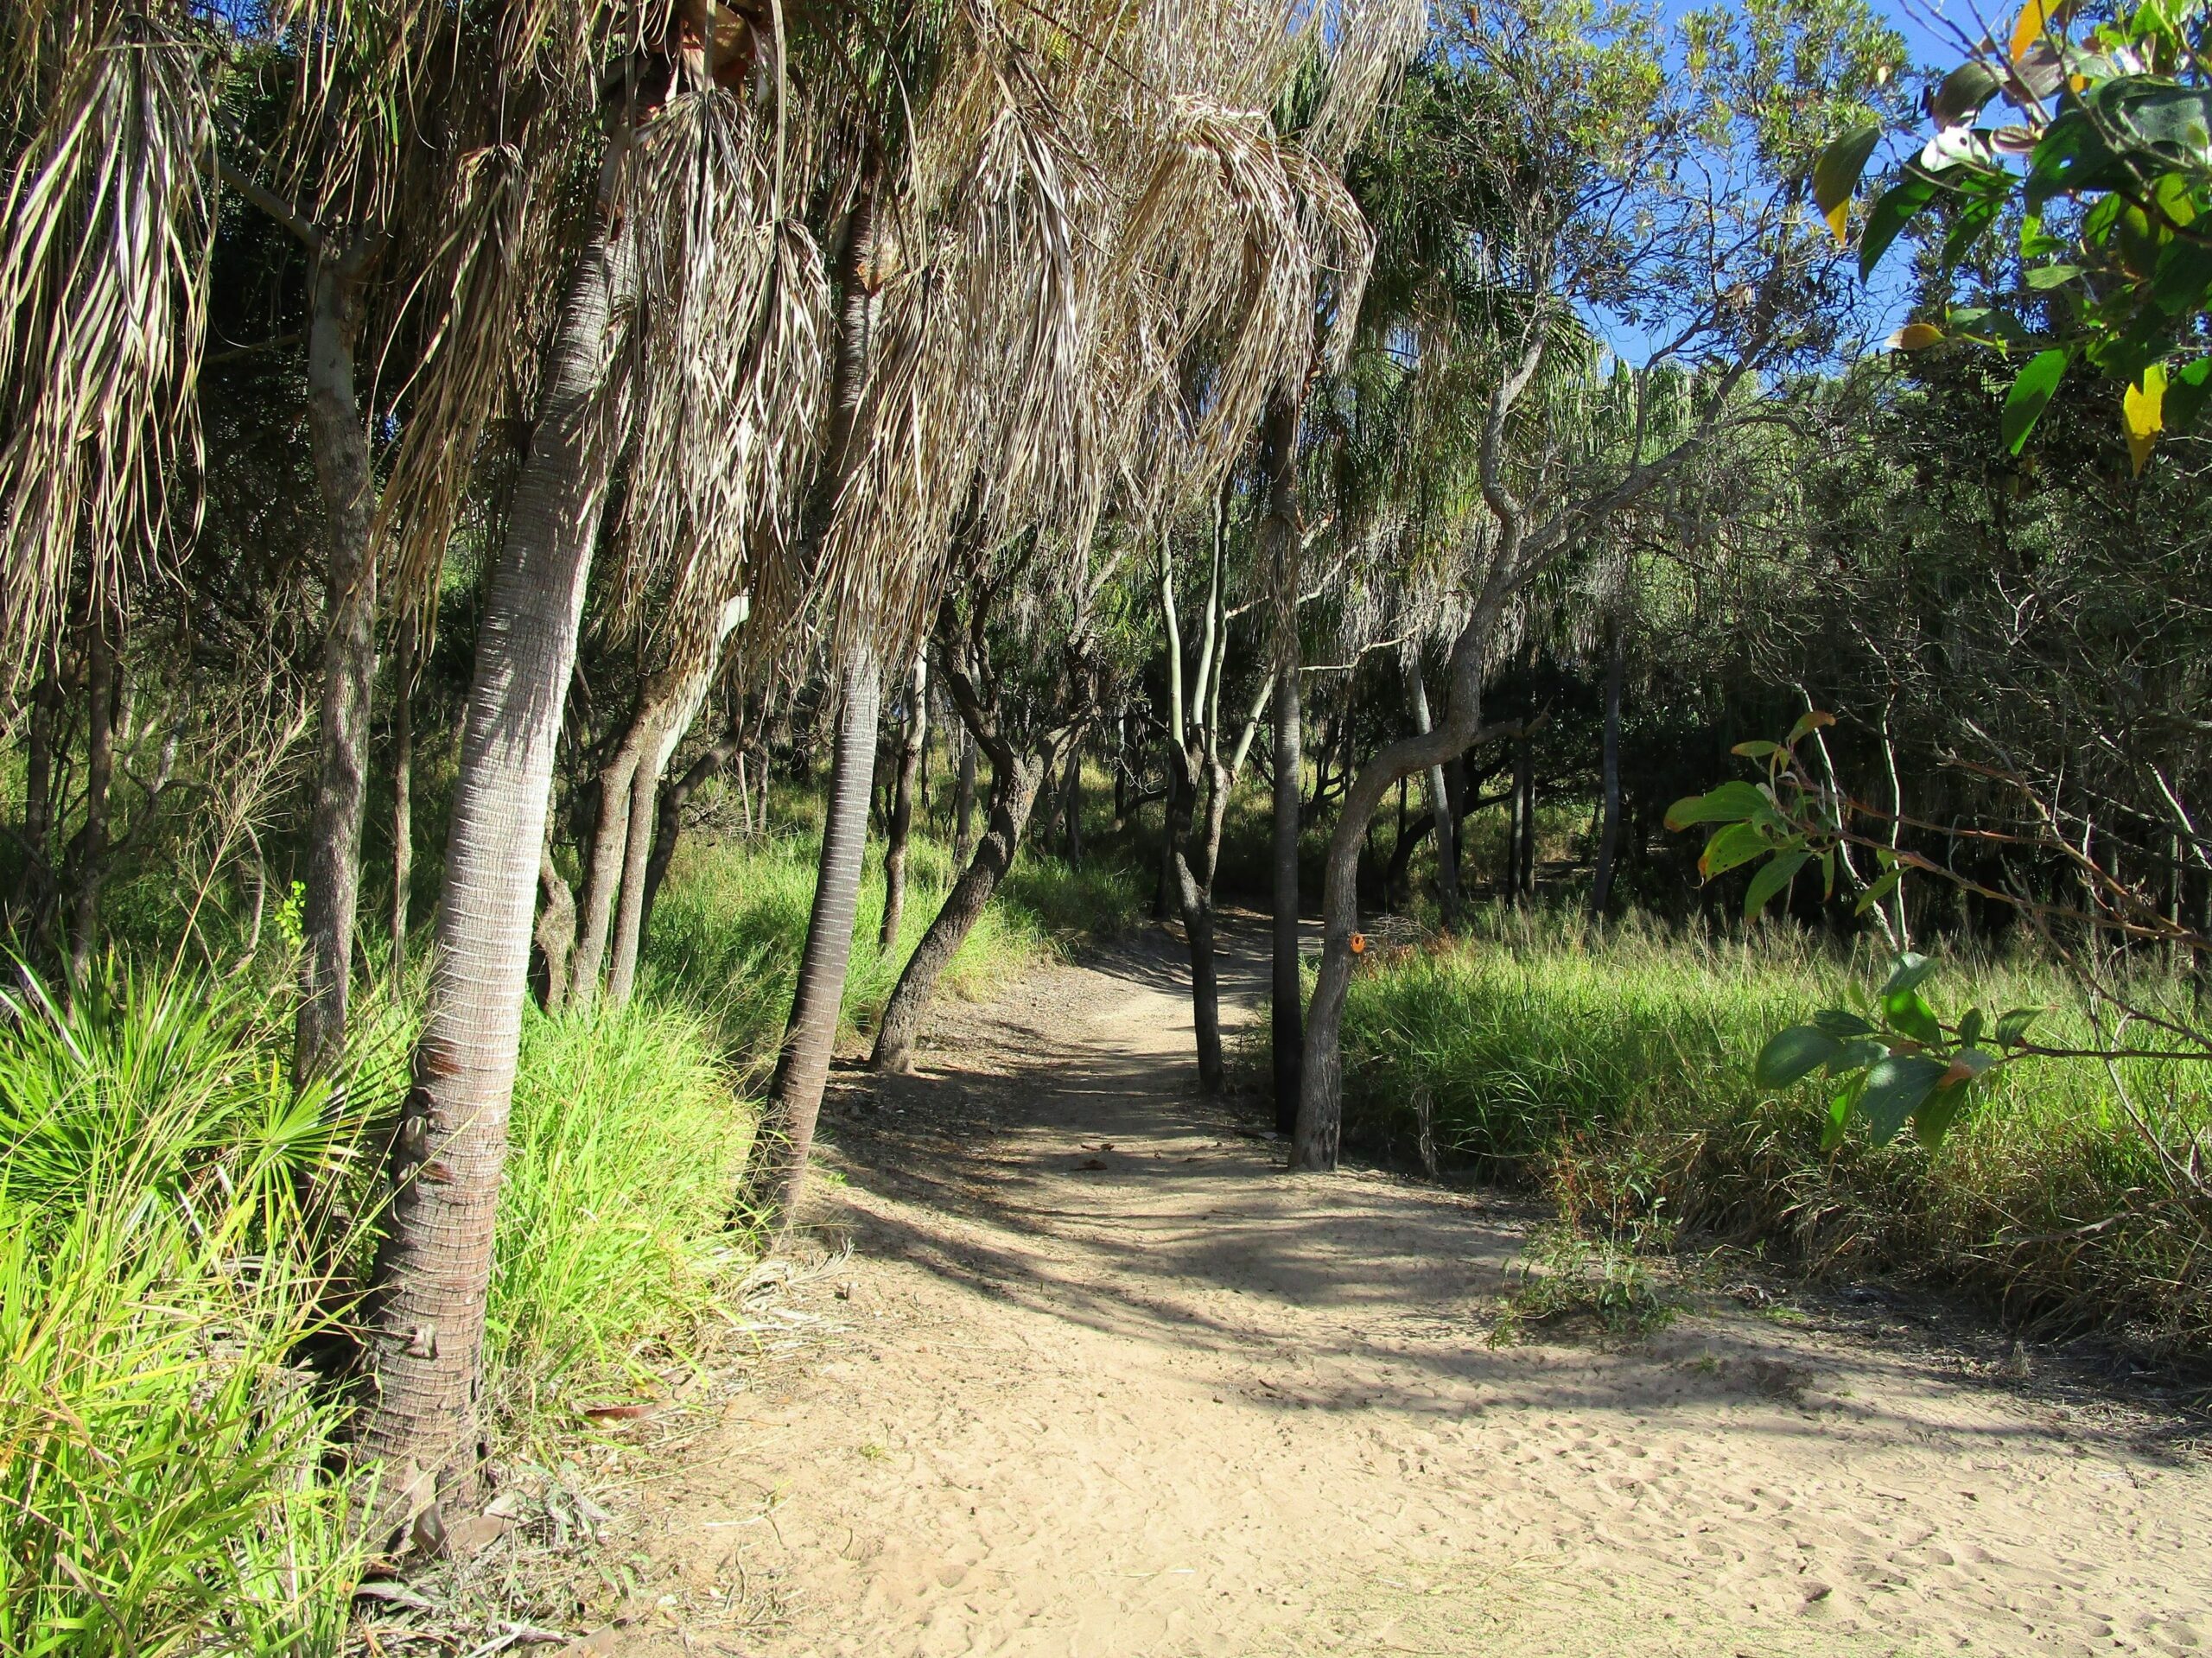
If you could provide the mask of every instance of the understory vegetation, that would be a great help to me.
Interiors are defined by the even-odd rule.
[[[346,1648],[354,1592],[369,1556],[351,1491],[328,1477],[347,1437],[345,1406],[315,1384],[316,1356],[349,1340],[352,1285],[366,1276],[377,1223],[374,1172],[397,1109],[419,1013],[419,984],[358,1013],[345,1063],[331,1079],[296,1094],[289,1079],[292,1004],[282,968],[232,978],[117,956],[65,1001],[33,978],[0,1009],[0,1649],[30,1656],[234,1651],[333,1655]],[[495,1464],[551,1463],[586,1425],[583,1409],[657,1393],[721,1337],[734,1286],[759,1258],[759,1239],[729,1220],[804,933],[815,856],[802,824],[753,842],[701,839],[690,848],[656,916],[642,993],[628,1003],[525,1016],[488,1312],[484,1392]],[[1038,888],[1018,883],[964,949],[951,988],[981,994],[1091,931],[1111,933],[1130,918],[1135,883],[1120,863],[1096,860],[1075,880],[1040,868]],[[857,951],[847,1010],[856,1028],[878,1009],[919,918],[892,954]],[[919,840],[913,874],[922,893],[944,880],[945,849]],[[867,881],[862,916],[882,900],[880,870]]]
[[[1664,1248],[1684,1234],[1764,1247],[1779,1262],[1819,1274],[1899,1274],[1974,1288],[2011,1314],[2064,1333],[2101,1327],[2150,1352],[2212,1347],[2212,1276],[2203,1214],[2173,1181],[2212,1127],[2212,1077],[2186,1061],[2076,1059],[2006,1070],[1932,1147],[1907,1134],[1880,1146],[1857,1134],[1824,1149],[1825,1096],[1814,1083],[1763,1089],[1753,1064],[1768,1039],[1815,1007],[1864,1007],[1883,960],[1872,945],[1837,948],[1768,926],[1731,938],[1638,920],[1598,926],[1572,913],[1497,910],[1467,933],[1382,950],[1353,978],[1346,1022],[1349,1125],[1374,1149],[1546,1191],[1593,1238]],[[2092,1041],[2066,980],[2030,944],[2007,955],[1967,950],[1947,957],[1943,996],[1961,1007],[2056,1007],[2049,1036]]]

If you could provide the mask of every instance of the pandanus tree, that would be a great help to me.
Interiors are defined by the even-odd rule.
[[[1500,0],[1455,18],[1422,67],[1452,96],[1413,105],[1424,118],[1442,118],[1448,164],[1475,186],[1465,196],[1503,209],[1503,226],[1469,226],[1459,244],[1459,291],[1411,345],[1415,357],[1459,358],[1481,389],[1471,407],[1472,510],[1456,539],[1464,611],[1445,659],[1443,708],[1429,730],[1386,744],[1352,778],[1326,854],[1322,956],[1306,1023],[1293,1166],[1333,1168],[1341,1133],[1341,1018],[1352,963],[1357,858],[1367,823],[1397,780],[1465,752],[1484,737],[1481,690],[1501,621],[1519,595],[1598,527],[1660,486],[1725,430],[1767,418],[1760,376],[1833,348],[1842,297],[1807,186],[1815,147],[1855,117],[1897,63],[1897,41],[1856,5],[1777,6],[1750,23],[1707,14],[1686,21],[1679,35],[1640,16],[1545,13]],[[1647,363],[1687,362],[1698,369],[1697,416],[1669,441],[1647,441],[1641,397],[1623,410],[1625,439],[1547,422],[1534,396],[1573,319],[1593,314],[1635,327]]]

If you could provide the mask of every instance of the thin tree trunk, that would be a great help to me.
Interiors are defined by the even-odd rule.
[[[1179,850],[1175,861],[1178,891],[1191,964],[1194,1039],[1201,1089],[1211,1095],[1220,1092],[1224,1083],[1213,884],[1231,780],[1226,768],[1210,759],[1203,763],[1206,777],[1205,810],[1202,819],[1192,814],[1190,854]]]
[[[907,689],[907,706],[885,850],[885,898],[878,938],[879,950],[887,953],[895,946],[903,916],[909,843],[913,819],[916,779],[927,736],[927,674],[925,652],[918,649]]]
[[[880,694],[880,664],[872,645],[854,646],[848,658],[826,803],[819,872],[790,1020],[746,1180],[746,1203],[769,1229],[779,1249],[786,1242],[803,1189],[820,1104],[832,1058],[850,951],[873,780]]]
[[[1190,810],[1179,786],[1176,763],[1172,754],[1163,797],[1162,831],[1154,906],[1154,920],[1164,923],[1177,912],[1178,906],[1176,871],[1179,813]]]
[[[549,844],[542,853],[538,873],[540,905],[532,939],[544,967],[544,979],[540,988],[546,1013],[557,1015],[566,1006],[569,986],[569,971],[576,931],[576,912],[573,893],[558,870]]]
[[[54,756],[65,702],[58,661],[50,660],[34,690],[27,736],[25,804],[22,836],[25,861],[16,897],[20,924],[26,937],[44,938],[54,896]]]
[[[742,736],[739,717],[734,715],[720,737],[694,760],[681,777],[660,791],[652,851],[645,872],[643,897],[644,912],[641,925],[649,927],[652,910],[665,877],[681,834],[683,810],[697,789],[735,759],[743,790]],[[743,807],[747,833],[752,830],[749,800]]]
[[[656,805],[661,772],[681,734],[669,721],[658,729],[634,773],[626,826],[625,857],[607,994],[612,1007],[626,1007],[632,994],[643,931],[646,876],[656,821]]]
[[[97,597],[89,605],[86,637],[87,750],[85,820],[74,839],[73,916],[68,934],[68,982],[73,988],[86,983],[99,929],[100,901],[108,851],[120,617],[109,601]]]
[[[1439,897],[1446,926],[1457,924],[1460,909],[1454,848],[1456,838],[1452,805],[1440,760],[1427,768],[1426,781],[1438,873]],[[1431,712],[1418,657],[1408,654],[1404,669],[1408,702],[1416,734],[1427,736],[1432,728]]]
[[[1083,856],[1081,748],[1079,745],[1071,750],[1065,763],[1065,781],[1063,797],[1064,830],[1063,854],[1065,859],[1071,866],[1078,863]]]
[[[1614,874],[1621,825],[1621,795],[1619,752],[1624,670],[1624,655],[1618,619],[1610,619],[1607,625],[1607,662],[1601,746],[1601,825],[1588,909],[1593,918],[1602,917],[1607,910]]]
[[[976,799],[977,743],[963,725],[959,727],[962,743],[954,808],[955,829],[952,861],[956,867],[964,867],[972,852],[974,813]]]
[[[1116,730],[1112,832],[1118,836],[1127,825],[1128,772],[1128,714],[1125,707],[1117,711]]]
[[[359,255],[322,253],[316,257],[308,353],[308,434],[326,521],[326,615],[319,724],[319,767],[311,822],[302,924],[306,945],[303,991],[296,1015],[293,1074],[296,1088],[329,1068],[342,1051],[346,1022],[368,765],[369,727],[376,662],[377,569],[372,543],[376,503],[366,424],[357,400],[353,346],[359,323]]]
[[[1272,848],[1271,1008],[1272,1064],[1277,1131],[1287,1135],[1294,1131],[1302,1055],[1302,989],[1299,936],[1300,905],[1300,780],[1301,715],[1298,664],[1280,664],[1273,696],[1274,755]]]
[[[391,973],[395,986],[404,982],[411,904],[413,723],[412,707],[415,688],[416,641],[412,622],[402,625],[398,640],[393,726],[393,802],[391,823],[393,880],[390,926]]]
[[[587,1007],[596,999],[612,933],[615,903],[627,854],[631,809],[637,774],[654,739],[655,688],[649,684],[641,690],[641,705],[596,778],[598,799],[593,835],[586,851],[575,950],[572,962],[569,1001]]]
[[[914,1043],[938,981],[1011,868],[1041,784],[1050,772],[1051,757],[1020,756],[1010,765],[995,765],[985,834],[969,861],[907,962],[880,1021],[870,1063],[878,1070],[903,1074],[912,1070]]]
[[[594,440],[613,319],[631,274],[627,246],[603,236],[581,256],[556,322],[531,449],[515,490],[504,543],[488,585],[453,799],[428,1012],[392,1154],[393,1188],[366,1318],[372,1383],[360,1433],[361,1449],[381,1467],[379,1532],[405,1527],[413,1542],[435,1547],[443,1534],[442,1515],[474,1497],[480,1453],[476,1408],[492,1255],[555,750],[575,657],[589,558],[605,496],[606,443]]]

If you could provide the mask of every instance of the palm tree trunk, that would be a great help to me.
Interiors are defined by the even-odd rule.
[[[393,884],[390,919],[391,966],[394,985],[404,982],[411,900],[412,838],[411,802],[413,753],[412,708],[416,671],[416,636],[413,624],[402,626],[398,640],[393,726],[393,801],[391,822]]]
[[[907,708],[886,840],[884,906],[878,937],[879,950],[887,953],[896,945],[906,897],[908,847],[914,814],[916,779],[927,736],[927,670],[925,652],[918,649],[907,689]]]
[[[1027,755],[1001,765],[995,760],[986,831],[973,856],[910,957],[882,1016],[870,1063],[878,1070],[903,1073],[912,1070],[914,1042],[939,978],[978,920],[1012,866],[1043,781],[1051,774],[1051,756]]]
[[[1201,1089],[1211,1095],[1220,1092],[1224,1082],[1213,885],[1231,779],[1225,768],[1210,758],[1203,764],[1206,782],[1205,816],[1192,815],[1189,852],[1178,848],[1175,861],[1178,891],[1191,967],[1194,1039]]]
[[[319,724],[319,769],[311,821],[302,924],[306,945],[303,992],[296,1014],[293,1074],[296,1087],[330,1067],[342,1049],[346,1023],[353,940],[359,895],[360,839],[365,801],[369,722],[376,664],[377,569],[372,545],[375,505],[367,429],[356,397],[353,346],[359,326],[358,254],[318,255],[308,348],[308,426],[311,448],[326,519],[326,619]]]
[[[626,832],[620,901],[615,922],[613,957],[607,977],[607,997],[612,1007],[626,1007],[632,994],[643,930],[646,875],[656,821],[656,804],[662,770],[679,734],[665,727],[656,732],[633,775]]]
[[[1624,664],[1621,631],[1617,618],[1607,622],[1608,658],[1601,753],[1601,804],[1603,817],[1589,902],[1590,915],[1601,918],[1606,912],[1613,878],[1620,833],[1621,798],[1619,751]]]
[[[487,588],[453,800],[429,1008],[392,1154],[392,1191],[367,1317],[372,1384],[360,1434],[361,1449],[381,1467],[379,1531],[406,1528],[412,1541],[434,1547],[442,1535],[442,1511],[474,1498],[480,1456],[476,1408],[492,1255],[554,757],[577,642],[588,569],[605,493],[607,445],[594,438],[607,367],[609,331],[631,274],[627,246],[602,234],[579,258],[556,322],[530,454],[517,485],[504,543]]]
[[[578,1007],[588,1007],[597,996],[612,931],[615,904],[626,855],[634,782],[653,735],[652,723],[656,710],[650,685],[640,693],[644,700],[596,778],[597,804],[594,830],[585,857],[576,945],[571,964],[569,1001]]]
[[[854,646],[848,657],[827,799],[819,872],[792,1007],[768,1101],[746,1176],[744,1202],[771,1231],[779,1248],[786,1242],[801,1195],[822,1097],[830,1067],[850,952],[873,781],[880,694],[880,664],[871,644]]]

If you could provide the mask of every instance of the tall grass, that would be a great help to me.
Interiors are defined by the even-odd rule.
[[[365,1121],[320,1088],[296,1096],[276,1057],[264,1005],[219,986],[128,972],[81,992],[66,1012],[37,991],[7,1000],[0,1060],[0,1650],[25,1655],[339,1651],[359,1561],[343,1492],[322,1478],[340,1413],[309,1386],[297,1355],[331,1319],[323,1263],[347,1252],[302,1204],[349,1183]]]
[[[1490,916],[1473,936],[1387,953],[1354,978],[1345,1021],[1347,1130],[1403,1151],[1418,1147],[1425,1129],[1440,1155],[1511,1179],[1553,1186],[1571,1205],[1649,1213],[1780,1248],[1810,1269],[1909,1273],[1972,1286],[2056,1327],[2117,1326],[2152,1346],[2212,1347],[2212,1283],[2205,1222],[2162,1178],[2158,1155],[2099,1064],[2044,1061],[2012,1067],[1933,1153],[1906,1137],[1879,1148],[1855,1131],[1834,1154],[1820,1150],[1822,1107],[1811,1084],[1773,1096],[1753,1085],[1751,1061],[1766,1037],[1818,1007],[1861,1005],[1881,971],[1772,931],[1731,943],[1633,925],[1597,933],[1570,919]],[[2212,1123],[2212,1079],[2183,1064],[2131,1061],[2120,1080],[2167,1149],[2186,1163],[2192,1140]],[[1930,987],[1954,1010],[2064,1002],[2065,986],[2032,962],[1956,962]]]

